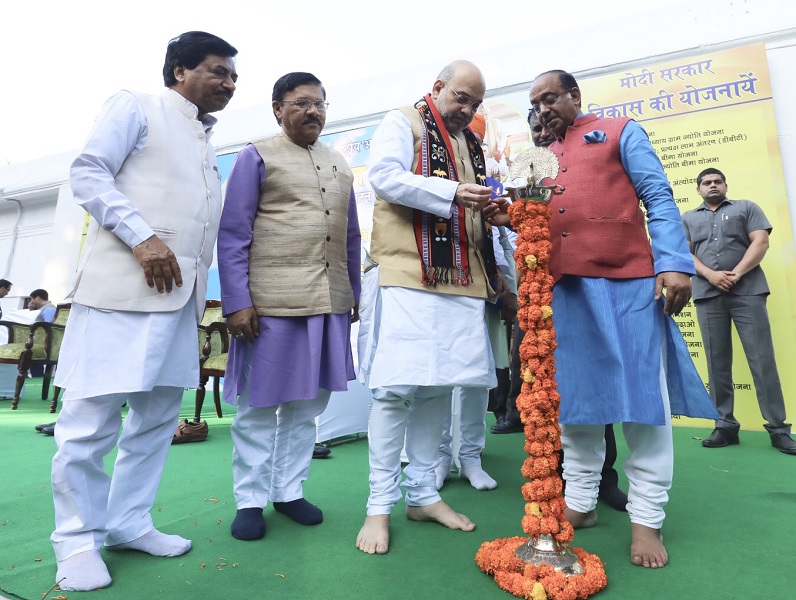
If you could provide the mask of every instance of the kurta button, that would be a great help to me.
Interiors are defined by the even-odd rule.
[[[564,213],[566,209],[562,207],[563,208],[559,208],[559,213]]]
[[[316,166],[316,169],[319,170],[322,168],[320,166]]]
[[[328,211],[327,209],[325,212],[326,215],[329,215],[330,213],[329,209]]]
[[[563,171],[561,172],[566,172],[567,170],[566,166],[565,168],[564,166],[561,170]]]
[[[326,238],[326,241],[330,241],[331,239],[330,235],[329,237],[328,235]]]
[[[325,263],[327,268],[329,267],[329,263],[327,262]]]
[[[325,192],[325,188],[321,188],[321,191],[324,192]]]
[[[561,233],[562,237],[567,237],[569,234],[569,232],[565,231]]]

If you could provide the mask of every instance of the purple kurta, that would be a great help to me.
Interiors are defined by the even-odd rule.
[[[234,405],[250,379],[250,406],[273,406],[283,402],[315,398],[320,387],[331,391],[347,390],[347,382],[355,377],[350,341],[350,313],[290,317],[259,316],[259,334],[254,343],[253,353],[247,351],[248,341],[232,338],[225,377],[224,400]],[[252,241],[253,225],[260,198],[260,191],[266,180],[265,166],[254,146],[248,145],[238,154],[227,184],[226,199],[222,214],[217,248],[223,310],[225,315],[253,306],[249,290],[249,250]],[[347,250],[349,279],[357,302],[360,295],[361,240],[354,193],[352,189],[348,210]],[[247,358],[251,364],[251,371],[247,367]]]

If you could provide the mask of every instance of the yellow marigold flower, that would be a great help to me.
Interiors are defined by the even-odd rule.
[[[525,382],[532,383],[536,380],[535,376],[531,371],[530,369],[526,369],[523,373],[523,379]]]
[[[525,262],[528,268],[531,269],[536,269],[538,261],[536,256],[530,254],[525,257]]]
[[[537,517],[541,518],[542,516],[542,512],[540,506],[537,502],[531,502],[529,508],[530,514]]]
[[[551,307],[546,305],[541,307],[541,313],[542,319],[548,319],[553,315],[553,311]]]
[[[531,591],[531,597],[530,595],[531,600],[547,600],[548,598],[543,585],[539,582],[535,582]]]

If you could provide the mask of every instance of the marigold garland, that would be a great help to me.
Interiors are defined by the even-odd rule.
[[[534,201],[516,201],[509,209],[513,227],[518,233],[515,257],[520,283],[518,290],[519,306],[518,321],[525,334],[519,350],[522,367],[523,388],[516,402],[523,422],[526,439],[525,450],[529,456],[522,466],[522,475],[529,480],[522,487],[522,495],[526,503],[522,523],[523,531],[534,538],[549,533],[558,543],[567,544],[574,539],[574,530],[564,515],[563,483],[557,472],[561,444],[558,420],[560,397],[556,389],[554,351],[556,345],[551,306],[553,281],[548,268],[551,248],[550,237],[550,209],[548,204]],[[516,596],[532,600],[584,600],[608,585],[601,558],[578,548],[572,548],[584,570],[583,574],[568,576],[547,564],[526,563],[516,555],[517,548],[530,540],[523,537],[511,537],[483,543],[476,555],[476,562],[483,571],[493,576],[500,587]]]

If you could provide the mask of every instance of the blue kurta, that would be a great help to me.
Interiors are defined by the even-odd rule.
[[[663,313],[663,299],[654,300],[655,278],[619,280],[566,276],[555,285],[553,303],[554,319],[559,347],[555,351],[558,389],[562,397],[560,423],[570,425],[588,425],[624,422],[665,425],[665,417],[661,401],[660,374],[662,341],[665,336],[667,385],[672,414],[715,419],[716,413],[675,321]]]

